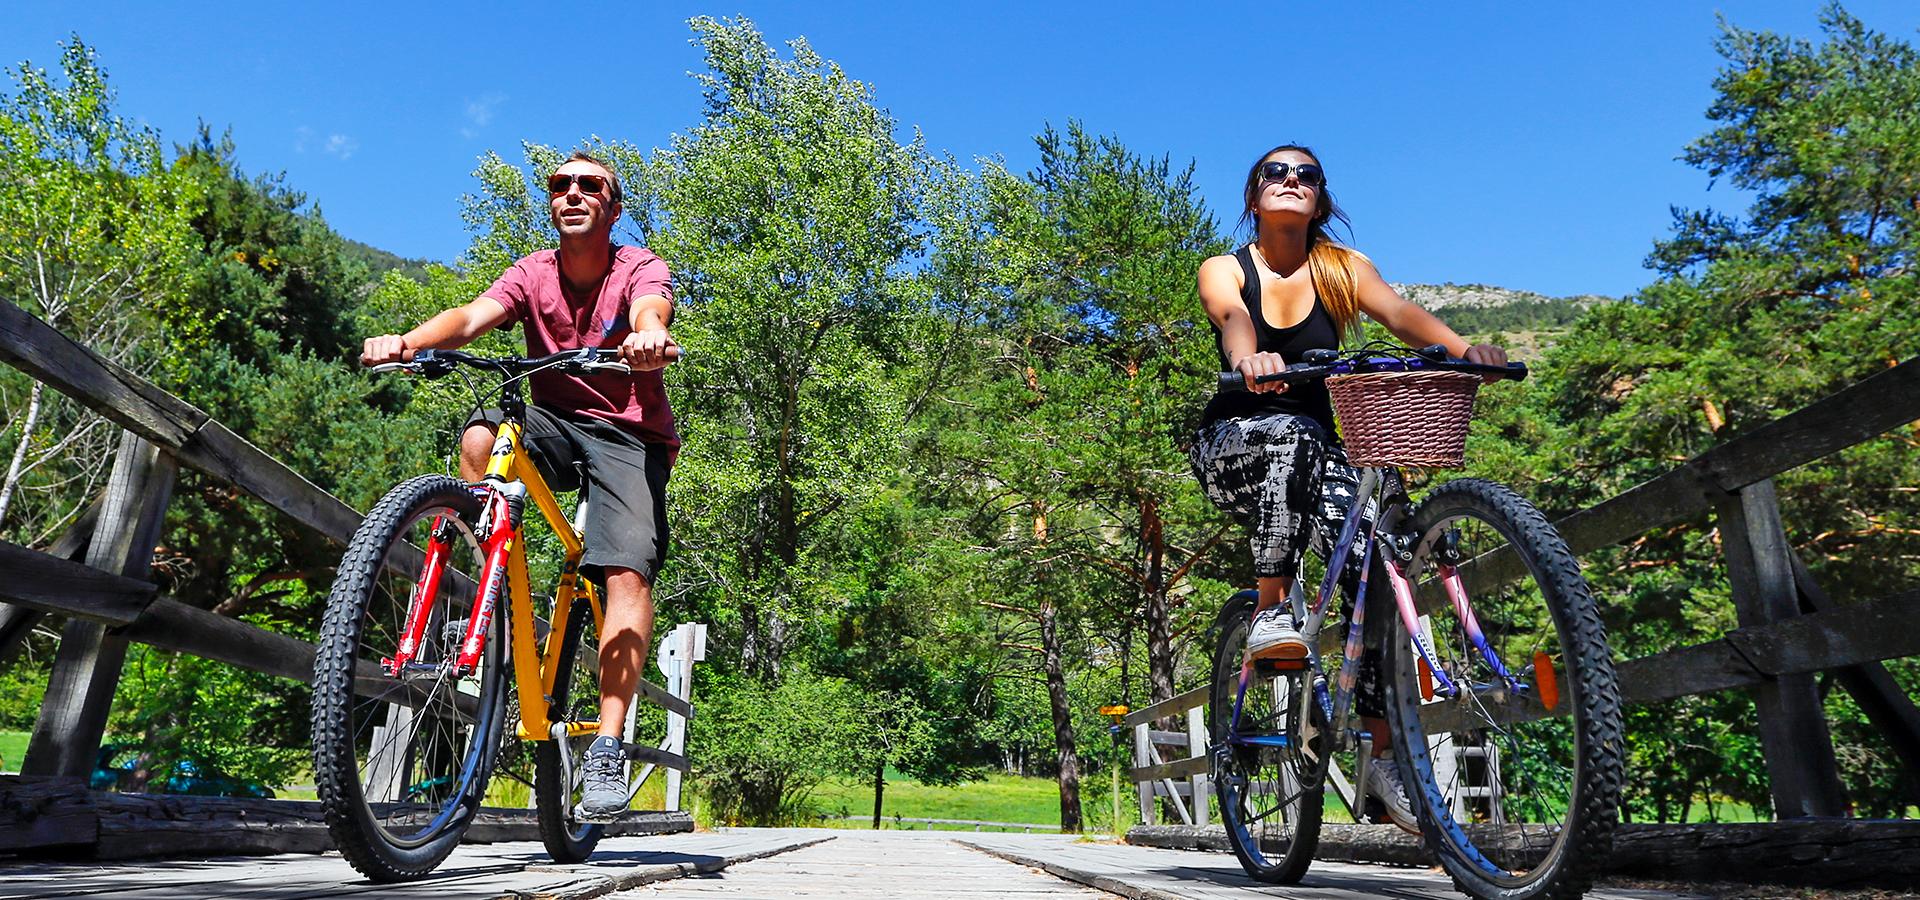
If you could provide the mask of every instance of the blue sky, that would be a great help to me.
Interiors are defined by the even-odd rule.
[[[966,159],[999,154],[1020,171],[1034,162],[1033,134],[1073,118],[1142,152],[1193,162],[1207,202],[1223,221],[1237,215],[1238,182],[1257,153],[1282,140],[1309,143],[1323,157],[1335,195],[1354,219],[1354,239],[1392,281],[1489,283],[1551,294],[1628,293],[1650,281],[1640,262],[1669,223],[1669,205],[1744,210],[1745,198],[1675,159],[1707,127],[1719,13],[1743,27],[1817,37],[1816,0],[1549,2],[1147,3],[1105,2],[922,4],[801,3],[367,4],[47,2],[14,0],[0,16],[0,61],[55,65],[58,41],[75,31],[97,49],[120,94],[121,110],[184,142],[200,119],[231,130],[249,172],[285,172],[343,234],[403,255],[452,261],[468,243],[457,213],[477,155],[493,147],[516,157],[521,139],[567,146],[592,133],[654,147],[698,121],[700,57],[683,22],[692,15],[746,15],[775,44],[800,35],[874,90],[904,127],[920,126],[932,147]],[[1917,0],[1855,0],[1846,7],[1874,28],[1914,42],[1920,18]]]

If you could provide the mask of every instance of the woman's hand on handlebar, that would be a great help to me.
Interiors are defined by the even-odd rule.
[[[1468,362],[1483,365],[1498,367],[1504,367],[1508,364],[1507,354],[1504,348],[1494,344],[1476,344],[1468,347],[1462,358]],[[1482,379],[1486,382],[1498,381],[1498,376],[1488,375]]]
[[[644,329],[631,332],[620,344],[618,350],[621,360],[629,365],[634,371],[650,371],[662,369],[678,358],[678,346],[665,329]]]
[[[1234,369],[1244,377],[1247,390],[1258,393],[1283,393],[1290,387],[1285,381],[1275,381],[1260,383],[1256,379],[1262,376],[1280,373],[1286,369],[1286,363],[1278,353],[1253,353],[1241,359]]]

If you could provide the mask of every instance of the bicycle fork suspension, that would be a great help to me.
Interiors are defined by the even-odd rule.
[[[407,670],[419,648],[429,619],[434,599],[438,596],[440,581],[443,575],[452,540],[451,526],[445,515],[435,517],[427,550],[427,555],[419,577],[415,579],[404,630],[394,657],[381,659],[383,670],[391,678]]]
[[[1466,686],[1457,684],[1440,664],[1430,637],[1421,626],[1410,583],[1397,563],[1391,561],[1385,566],[1404,630],[1410,636],[1421,669],[1423,700],[1436,695],[1450,699],[1459,695]],[[1473,611],[1457,567],[1449,564],[1437,565],[1437,576],[1466,638],[1507,689],[1519,694],[1528,693],[1528,686],[1510,673],[1490,644]]]

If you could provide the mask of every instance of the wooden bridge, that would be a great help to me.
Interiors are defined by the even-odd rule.
[[[0,666],[9,662],[30,630],[50,616],[64,618],[54,672],[21,776],[0,776],[0,897],[120,894],[292,897],[335,895],[598,896],[683,876],[675,890],[697,893],[718,883],[743,887],[735,896],[859,896],[866,876],[887,868],[906,879],[873,896],[999,895],[1094,889],[1135,897],[1227,897],[1255,892],[1227,854],[1141,847],[1217,848],[1217,833],[1205,828],[1205,767],[1192,759],[1191,734],[1153,731],[1149,723],[1193,708],[1191,694],[1136,712],[1128,724],[1145,730],[1133,775],[1150,822],[1167,796],[1187,830],[1142,826],[1125,846],[1049,835],[747,831],[690,834],[691,819],[674,813],[632,816],[588,866],[547,866],[523,811],[491,810],[463,848],[439,876],[404,888],[360,883],[336,856],[283,855],[247,861],[180,862],[214,854],[322,850],[325,841],[311,804],[103,795],[86,790],[128,645],[135,641],[305,682],[312,670],[312,645],[167,598],[147,578],[177,467],[184,466],[264,502],[304,527],[344,544],[360,515],[201,411],[66,338],[12,304],[0,302],[0,359],[99,413],[125,431],[107,490],[44,552],[0,542]],[[1619,663],[1626,700],[1636,704],[1728,689],[1753,692],[1778,822],[1658,833],[1624,827],[1622,844],[1651,847],[1623,870],[1650,877],[1733,875],[1807,883],[1920,885],[1920,823],[1850,820],[1816,681],[1824,673],[1850,693],[1910,772],[1920,773],[1920,711],[1880,662],[1920,654],[1920,591],[1844,604],[1829,599],[1787,542],[1772,478],[1920,419],[1920,359],[1914,359],[1705,453],[1657,478],[1557,523],[1576,553],[1585,555],[1675,522],[1711,513],[1719,530],[1740,627],[1720,639]],[[1386,840],[1375,829],[1326,844],[1308,883],[1275,896],[1454,896],[1413,848]],[[1595,896],[1672,896],[1625,889]],[[1359,861],[1411,864],[1414,868],[1352,865]],[[86,864],[50,862],[53,857],[93,859]],[[968,887],[976,875],[1000,887]]]
[[[1424,868],[1318,862],[1299,885],[1276,887],[1247,880],[1229,854],[1159,850],[1060,835],[982,835],[941,832],[798,829],[744,829],[657,837],[608,839],[587,864],[552,865],[537,840],[462,848],[429,878],[396,886],[362,882],[337,856],[288,855],[120,866],[41,863],[0,868],[0,900],[110,896],[118,900],[177,900],[182,897],[293,900],[318,897],[451,898],[458,900],[577,900],[581,898],[872,898],[876,900],[918,900],[922,898],[1132,898],[1136,900],[1237,900],[1253,897],[1335,900],[1387,897],[1424,900],[1458,897],[1444,876]],[[1598,900],[1652,900],[1712,896],[1629,886],[1606,886],[1587,895]]]

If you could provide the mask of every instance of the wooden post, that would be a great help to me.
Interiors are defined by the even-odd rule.
[[[1209,802],[1210,790],[1209,777],[1204,771],[1190,776],[1191,797],[1190,802],[1192,825],[1203,826],[1209,824]],[[1206,757],[1208,753],[1208,738],[1204,720],[1205,710],[1202,706],[1187,710],[1187,719],[1190,757]]]
[[[75,619],[66,622],[49,684],[21,771],[30,775],[91,776],[127,648],[126,639],[109,633],[104,625]],[[87,548],[86,563],[97,570],[143,579],[147,577],[173,485],[176,466],[174,459],[132,433],[123,433],[98,525]]]
[[[1761,740],[1768,770],[1776,819],[1847,816],[1848,806],[1839,778],[1828,725],[1813,673],[1779,676],[1754,688]],[[1790,546],[1785,535],[1773,482],[1768,478],[1717,500],[1717,517],[1739,624],[1743,629],[1799,616],[1799,594],[1794,578]]]
[[[691,700],[693,664],[705,658],[706,625],[697,623],[683,623],[671,631],[661,643],[657,652],[657,662],[666,678],[666,688],[669,693],[684,700]],[[687,719],[668,709],[666,751],[684,756],[686,752]],[[680,809],[684,772],[667,766],[664,808],[671,811]]]
[[[1143,722],[1134,727],[1134,768],[1140,768],[1154,765],[1158,762],[1151,748],[1150,723]],[[1155,824],[1153,812],[1154,790],[1152,781],[1137,782],[1138,798],[1142,825]]]
[[[1854,698],[1856,703],[1912,773],[1920,774],[1920,707],[1895,681],[1884,665],[1878,662],[1868,662],[1835,670],[1839,682]],[[1796,553],[1791,559],[1802,610],[1811,613],[1835,607]],[[1920,802],[1920,796],[1909,796],[1909,802]]]

